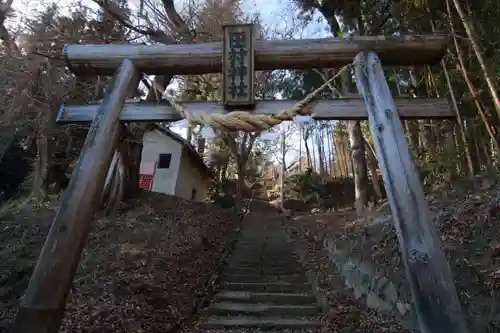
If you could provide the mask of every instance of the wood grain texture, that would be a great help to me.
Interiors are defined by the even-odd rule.
[[[467,332],[451,271],[442,248],[424,192],[404,134],[403,128],[380,62],[375,52],[363,52],[355,58],[355,73],[358,89],[366,102],[369,118],[369,126],[392,213],[405,266],[420,327],[421,333],[463,333]]]
[[[124,60],[117,73],[113,78],[103,103],[97,108],[79,159],[67,188],[62,195],[60,206],[46,240],[24,296],[21,300],[21,310],[16,319],[13,332],[20,333],[28,333],[37,332],[54,333],[58,331],[67,298],[92,222],[95,210],[101,196],[105,180],[119,136],[120,128],[119,116],[131,87],[137,83],[138,72],[131,61]]]
[[[448,42],[448,37],[437,35],[427,36],[355,36],[349,40],[342,40],[338,38],[309,39],[297,40],[277,40],[255,41],[255,70],[262,70],[304,68],[325,68],[338,67],[351,63],[356,55],[361,51],[370,50],[376,51],[384,65],[405,66],[431,64],[437,64],[443,56]],[[221,41],[211,43],[166,45],[114,44],[88,45],[65,45],[63,54],[69,68],[78,75],[112,75],[123,59],[130,59],[139,70],[148,74],[158,74],[171,73],[175,75],[213,73],[222,71],[223,47]]]
[[[446,99],[426,98],[419,99],[411,98],[395,98],[395,104],[401,118],[412,119],[432,118],[436,119],[451,118],[455,116]],[[326,100],[321,100],[313,104],[310,110],[315,114],[314,119],[341,119],[352,120],[367,119],[368,115],[365,104],[361,98],[348,98],[350,99]],[[175,121],[183,119],[167,103],[161,104],[142,102],[131,102],[126,103],[119,119],[125,122],[152,121]],[[97,111],[100,104],[89,104],[85,105],[62,105],[57,118],[57,123],[68,123],[91,122]],[[252,113],[272,115],[283,109],[293,107],[298,101],[289,100],[285,101],[259,101]],[[181,104],[188,110],[194,114],[199,113],[221,113],[226,112],[221,104],[217,102],[186,102]]]

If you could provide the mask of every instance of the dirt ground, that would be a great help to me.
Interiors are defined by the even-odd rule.
[[[96,222],[88,240],[74,283],[75,290],[69,295],[66,315],[60,332],[166,332],[175,327],[184,318],[190,316],[194,302],[204,291],[206,282],[213,272],[223,251],[234,237],[239,221],[232,211],[201,203],[197,203],[168,196],[149,193],[127,202],[114,218],[101,218]],[[35,207],[27,206],[10,216],[4,217],[0,222],[0,332],[6,331],[15,317],[18,300],[27,286],[33,268],[57,208],[51,203]]]
[[[498,179],[489,178],[477,178],[473,182],[461,181],[438,190],[427,196],[449,262],[454,276],[455,282],[467,321],[471,332],[479,333],[500,332],[500,304],[498,303],[500,295],[500,191]],[[404,300],[411,302],[410,294],[401,260],[397,238],[391,219],[386,218],[390,213],[390,207],[386,206],[382,211],[371,215],[368,219],[356,220],[355,212],[315,214],[295,217],[289,223],[297,227],[301,224],[310,231],[310,236],[299,235],[308,248],[310,261],[316,263],[315,270],[326,280],[331,279],[328,275],[335,271],[335,267],[325,267],[328,258],[320,259],[325,255],[315,238],[333,237],[337,246],[348,251],[361,260],[373,263],[380,274],[385,276],[397,286],[398,292]],[[360,316],[370,317],[368,321],[381,319],[370,315],[370,311],[365,308]],[[362,307],[347,295],[348,303],[342,302],[342,308],[351,304]],[[333,332],[345,332],[333,323]],[[379,332],[397,332],[395,328]],[[336,314],[339,306],[334,306],[333,310]],[[384,325],[391,326],[389,322],[383,321]],[[325,283],[335,285],[335,281]]]

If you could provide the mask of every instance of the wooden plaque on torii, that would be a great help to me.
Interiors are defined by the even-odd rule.
[[[227,25],[223,27],[224,32],[222,62],[222,73],[223,77],[222,92],[222,103],[226,109],[243,108],[252,108],[255,102],[254,91],[254,55],[253,24],[242,24],[240,25]]]

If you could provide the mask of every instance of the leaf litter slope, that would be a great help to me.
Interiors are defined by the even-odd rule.
[[[165,332],[192,311],[194,300],[203,292],[204,284],[215,269],[219,257],[234,236],[237,219],[233,213],[208,204],[193,202],[159,194],[145,193],[138,198],[129,200],[113,219],[101,218],[94,225],[85,248],[67,305],[67,312],[60,332]],[[26,207],[14,216],[8,216],[0,222],[0,331],[6,330],[14,319],[19,299],[26,287],[57,208],[54,204],[38,208]]]
[[[456,287],[471,331],[480,333],[493,332],[500,332],[500,306],[499,302],[500,292],[500,193],[498,177],[478,177],[473,181],[460,181],[434,191],[427,196],[442,243],[453,273]],[[299,236],[312,248],[315,239],[333,238],[337,246],[349,252],[355,259],[373,264],[379,274],[386,277],[397,286],[397,291],[401,298],[411,303],[411,299],[400,254],[397,238],[391,219],[385,218],[391,214],[387,205],[382,211],[366,219],[355,221],[355,214],[331,214],[302,216],[290,221],[296,230],[309,230],[309,236],[303,234]]]

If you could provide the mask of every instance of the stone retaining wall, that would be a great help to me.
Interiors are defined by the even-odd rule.
[[[308,228],[304,228],[301,224],[299,231],[294,227],[287,226],[285,221],[284,228],[289,235],[298,233],[304,235],[313,241],[321,243],[328,256],[338,269],[346,285],[352,289],[356,298],[362,298],[368,307],[392,313],[404,326],[410,329],[414,329],[418,327],[412,306],[408,301],[404,300],[395,284],[379,273],[372,262],[362,261],[356,258],[346,250],[338,248],[333,239],[326,236],[321,237],[312,233]]]

